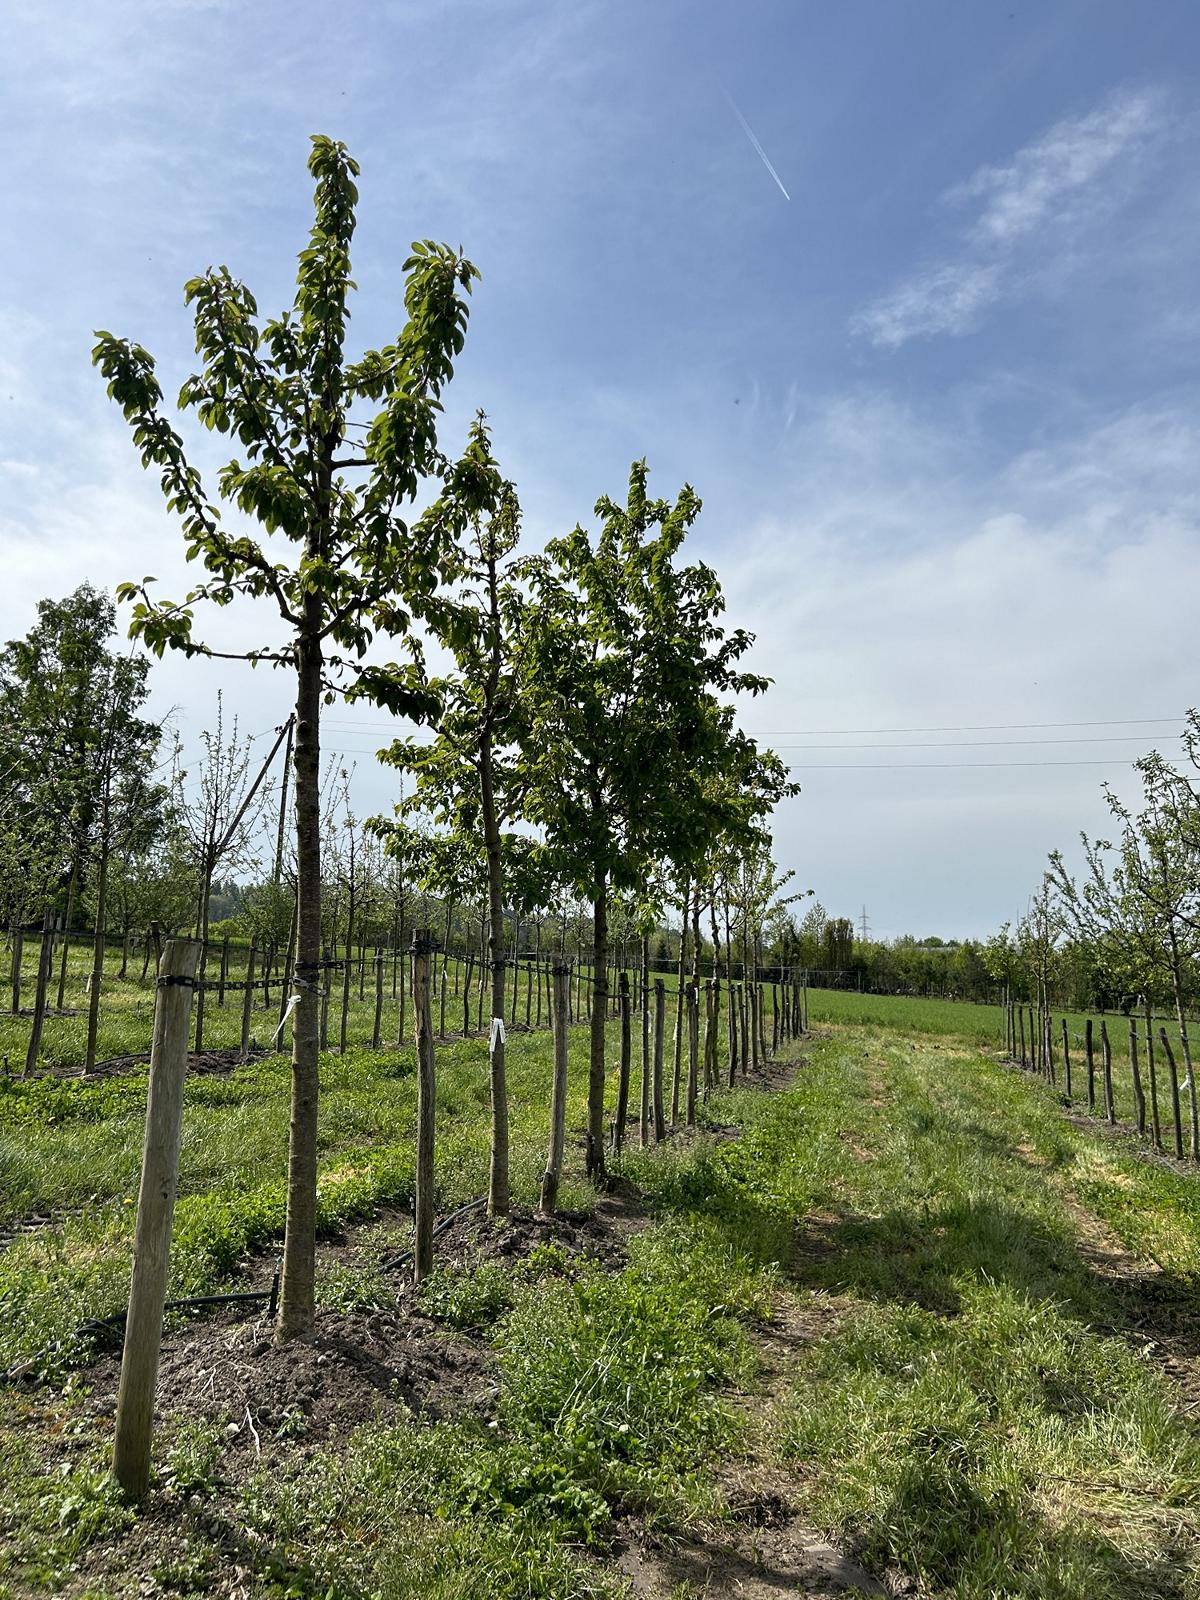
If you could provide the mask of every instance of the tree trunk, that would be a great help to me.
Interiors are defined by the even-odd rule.
[[[107,900],[110,847],[108,837],[107,803],[102,815],[99,857],[97,868],[95,917],[91,979],[89,996],[85,1072],[91,1074],[96,1063],[100,1004],[103,978],[106,936]]]
[[[619,1158],[623,1148],[628,1107],[631,1060],[631,1022],[629,985],[627,972],[621,971],[618,982],[618,996],[620,1027],[620,1059],[616,1116],[614,1127],[613,1149]]]
[[[319,775],[321,682],[321,654],[318,639],[321,621],[320,598],[309,595],[305,601],[305,637],[299,646],[298,687],[294,750],[297,859],[297,955],[293,984],[299,997],[294,1013],[287,1211],[277,1334],[284,1339],[310,1334],[315,1316],[314,1281],[317,1173],[318,1081],[318,986],[321,973],[320,787]]]
[[[541,1189],[540,1208],[543,1214],[552,1215],[555,1209],[560,1181],[565,1141],[565,1115],[567,1088],[568,1042],[567,999],[570,970],[560,958],[553,964],[551,1017],[553,1033],[553,1071],[551,1101],[551,1126],[548,1158]]]
[[[65,1007],[65,996],[68,966],[70,933],[78,887],[79,869],[77,860],[72,865],[68,888],[67,903],[63,926],[63,944],[59,970],[56,1008],[61,1012]]]
[[[20,1011],[24,933],[23,929],[18,922],[14,924],[12,935],[12,950],[10,976],[11,988],[11,1012],[15,1017]]]
[[[588,1094],[587,1174],[596,1181],[603,1181],[606,1175],[604,1149],[604,1119],[608,933],[607,926],[608,887],[606,877],[602,875],[597,879],[593,904],[593,992],[591,1013]]]
[[[53,962],[53,913],[51,907],[47,907],[44,914],[35,991],[35,999],[31,1029],[27,1047],[24,1075],[28,1076],[36,1067],[39,1055]]]
[[[507,1097],[505,1020],[506,976],[502,878],[501,837],[495,802],[491,738],[485,733],[480,746],[481,807],[488,882],[488,928],[491,971],[491,1020],[489,1038],[489,1063],[492,1125],[488,1201],[488,1212],[490,1216],[507,1217],[510,1206],[509,1169],[509,1118]]]
[[[412,987],[418,1084],[417,1107],[417,1141],[414,1209],[414,1284],[420,1284],[433,1268],[434,1168],[436,1089],[429,977],[429,933],[425,930],[414,930],[412,946]]]
[[[663,1084],[665,1015],[666,1011],[665,984],[663,979],[657,978],[654,983],[654,1023],[652,1085],[654,1136],[656,1144],[665,1138],[665,1122]]]
[[[650,1140],[651,1090],[651,1063],[649,983],[649,934],[642,934],[640,942],[640,978],[641,1000],[640,1032],[641,1036],[641,1082],[639,1128],[639,1145],[645,1149]]]

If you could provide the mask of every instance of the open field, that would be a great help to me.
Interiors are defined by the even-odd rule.
[[[414,1090],[409,1052],[355,1052],[323,1061],[321,1331],[304,1360],[223,1314],[173,1327],[164,1356],[159,1480],[139,1517],[115,1501],[104,1477],[116,1359],[73,1336],[79,1320],[121,1304],[145,1077],[9,1088],[0,1163],[9,1215],[87,1207],[0,1252],[3,1364],[41,1352],[46,1385],[13,1384],[3,1398],[0,1594],[114,1597],[147,1592],[269,1596],[700,1595],[832,1594],[881,1578],[897,1593],[976,1597],[1197,1597],[1200,1583],[1200,1185],[1142,1157],[1132,1142],[1069,1122],[1047,1089],[949,1034],[842,1023],[805,1042],[794,1080],[715,1096],[703,1113],[710,1132],[625,1156],[623,1189],[600,1198],[580,1179],[581,1151],[571,1142],[562,1223],[535,1225],[529,1210],[544,1155],[548,1042],[543,1034],[510,1037],[516,1219],[507,1231],[468,1218],[439,1247],[440,1269],[417,1302],[385,1260],[409,1235]],[[287,1070],[271,1058],[189,1083],[173,1283],[182,1292],[267,1279],[282,1218]],[[485,1046],[471,1039],[439,1050],[440,1209],[483,1193],[487,1156]],[[570,1131],[582,1126],[586,1039],[572,1032]]]

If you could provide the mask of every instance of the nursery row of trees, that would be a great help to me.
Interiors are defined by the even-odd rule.
[[[1083,1009],[1154,1012],[1165,1008],[1174,1014],[1186,1037],[1186,1017],[1200,999],[1197,964],[1200,953],[1200,792],[1194,771],[1200,767],[1200,721],[1193,711],[1182,736],[1188,764],[1177,767],[1155,752],[1135,762],[1141,798],[1131,806],[1106,786],[1103,793],[1112,821],[1111,837],[1093,837],[1081,832],[1082,871],[1072,872],[1063,853],[1055,849],[1026,915],[1013,927],[1006,926],[986,947],[988,966],[1013,997]]]
[[[672,500],[651,497],[645,463],[635,462],[624,497],[597,502],[598,532],[578,528],[533,555],[522,550],[518,496],[494,456],[485,417],[478,415],[457,458],[444,454],[437,435],[443,394],[464,341],[474,268],[458,251],[423,240],[404,265],[406,320],[394,343],[349,359],[346,349],[357,166],[340,143],[315,137],[310,160],[316,215],[291,308],[262,324],[251,292],[222,266],[188,283],[201,369],[184,384],[178,401],[242,452],[219,471],[214,500],[167,417],[153,361],[140,345],[101,333],[94,355],[147,467],[156,469],[202,579],[181,601],[158,600],[146,579],[119,592],[133,606],[133,633],[155,654],[216,655],[195,626],[205,607],[240,603],[249,628],[262,613],[261,634],[238,658],[292,675],[296,709],[287,729],[293,774],[295,899],[291,1143],[279,1329],[286,1338],[312,1327],[317,1172],[319,1001],[325,974],[330,879],[323,863],[322,708],[336,696],[377,705],[429,731],[391,744],[384,758],[410,779],[407,798],[372,830],[393,868],[444,904],[485,906],[492,1019],[504,1019],[512,915],[582,901],[588,909],[592,987],[587,1130],[587,1170],[604,1178],[610,952],[617,919],[636,928],[646,971],[649,939],[674,900],[696,956],[704,922],[712,944],[728,946],[747,880],[773,905],[783,886],[770,862],[767,817],[790,786],[781,763],[738,729],[732,703],[767,686],[743,666],[751,636],[726,626],[716,573],[681,552],[701,505],[689,487]],[[505,1029],[490,1030],[494,1214],[508,1209]],[[441,646],[450,668],[434,677],[423,655],[429,639]],[[217,823],[207,836],[221,845],[238,816]],[[227,506],[243,515],[235,532],[222,519]]]

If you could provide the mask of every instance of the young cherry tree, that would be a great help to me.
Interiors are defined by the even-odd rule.
[[[687,486],[674,503],[648,498],[645,462],[633,464],[625,506],[603,497],[595,507],[602,526],[594,542],[581,527],[524,565],[532,593],[522,613],[520,685],[528,724],[519,768],[526,818],[544,831],[547,865],[559,882],[591,902],[593,973],[588,1100],[587,1171],[598,1180],[604,1177],[605,1030],[608,1010],[608,911],[613,892],[640,891],[654,862],[669,860],[678,876],[694,877],[724,816],[708,778],[722,768],[734,713],[716,697],[764,690],[768,681],[739,671],[737,663],[753,641],[742,629],[726,635],[720,622],[724,602],[716,576],[705,564],[678,565],[675,559],[701,504]]]
[[[520,515],[514,487],[501,477],[481,415],[443,501],[430,515],[443,514],[446,548],[454,550],[451,585],[430,616],[431,630],[452,655],[455,671],[434,684],[444,707],[433,742],[396,741],[384,758],[414,776],[415,790],[397,809],[401,817],[423,812],[433,817],[442,842],[427,853],[434,874],[429,885],[454,895],[455,872],[437,874],[436,862],[466,863],[468,882],[482,878],[487,907],[491,1016],[489,1039],[492,1133],[488,1210],[495,1217],[509,1212],[509,1150],[504,1021],[506,993],[505,907],[538,898],[527,877],[536,851],[509,831],[520,814],[520,792],[513,758],[524,729],[518,682],[517,620],[522,604],[509,567],[520,535]]]
[[[197,638],[192,625],[201,601],[224,607],[240,596],[263,602],[274,620],[266,641],[233,657],[289,670],[295,678],[294,772],[298,923],[287,1217],[278,1328],[281,1338],[306,1334],[313,1326],[318,1112],[318,1003],[321,913],[320,820],[320,719],[322,702],[339,691],[374,698],[393,713],[422,718],[434,709],[409,624],[434,599],[441,578],[443,516],[406,518],[423,485],[444,481],[449,469],[436,441],[440,396],[464,343],[468,293],[477,270],[458,252],[430,241],[416,243],[404,265],[406,322],[394,343],[351,361],[346,352],[358,167],[340,142],[317,135],[308,161],[315,188],[315,215],[308,245],[301,251],[293,306],[261,327],[252,293],[223,266],[190,281],[185,298],[193,308],[201,370],[184,383],[178,401],[207,427],[232,436],[244,452],[219,471],[217,495],[257,522],[271,543],[227,527],[166,415],[152,357],[140,345],[100,332],[93,356],[130,425],[145,468],[158,468],[168,506],[181,517],[187,553],[208,575],[179,603],[152,600],[146,583],[125,585],[121,597],[135,601],[132,630],[160,655],[168,647],[199,655],[222,655]],[[364,654],[380,631],[404,641],[405,660],[388,668],[364,664]]]

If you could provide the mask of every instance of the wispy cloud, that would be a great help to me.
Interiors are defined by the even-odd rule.
[[[1149,88],[1117,90],[1087,114],[1061,121],[1018,151],[1007,164],[983,166],[943,197],[949,204],[979,206],[949,254],[916,272],[855,315],[851,330],[881,347],[894,349],[917,337],[941,334],[960,335],[976,327],[984,310],[1007,297],[1028,274],[1031,255],[1069,245],[1083,225],[1112,212],[1128,192],[1128,179],[1170,125],[1167,101],[1163,91]]]

